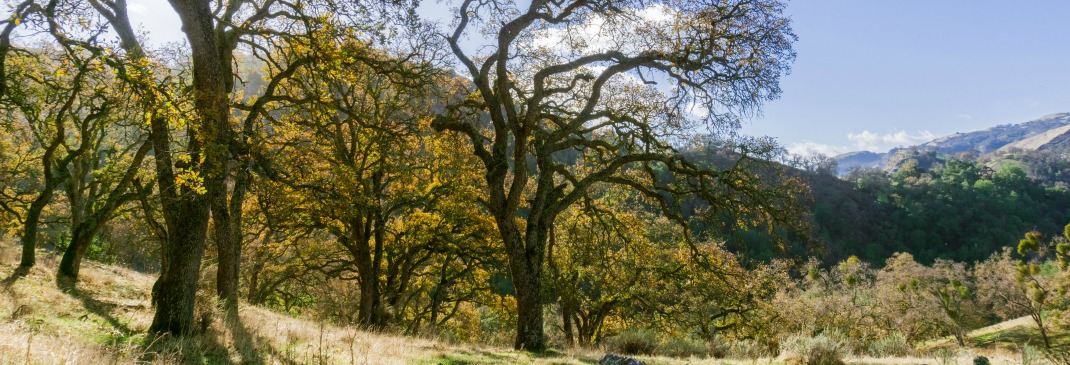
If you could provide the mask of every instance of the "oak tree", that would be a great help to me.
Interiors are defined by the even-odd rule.
[[[537,0],[527,3],[463,0],[456,6],[453,27],[444,35],[468,83],[467,96],[434,121],[435,129],[463,134],[471,141],[471,153],[481,160],[487,187],[481,201],[494,219],[504,245],[516,294],[518,315],[516,348],[538,351],[547,347],[543,331],[544,269],[549,233],[560,213],[583,199],[594,185],[611,184],[624,186],[661,201],[664,213],[671,214],[676,196],[698,195],[714,209],[739,210],[769,207],[770,192],[754,182],[758,177],[740,170],[703,168],[681,157],[674,142],[702,127],[723,137],[738,125],[738,115],[756,110],[763,102],[779,95],[778,83],[793,57],[791,24],[783,14],[783,3],[773,0],[691,1],[557,1]],[[562,153],[574,153],[583,166],[577,167],[561,158]],[[474,50],[465,47],[468,36],[481,46]],[[751,146],[735,146],[744,160]],[[659,171],[667,172],[673,179],[659,179]]]

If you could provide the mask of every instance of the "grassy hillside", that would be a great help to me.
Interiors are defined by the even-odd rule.
[[[1026,316],[992,325],[972,331],[968,335],[969,345],[976,348],[983,348],[993,352],[1017,353],[1024,347],[1028,346],[1038,349],[1043,348],[1043,342],[1035,323],[1030,317]],[[1062,352],[1070,352],[1070,332],[1067,328],[1051,325],[1049,337],[1055,350]],[[929,350],[958,347],[952,337],[946,337],[922,345],[923,349]]]
[[[595,358],[595,354],[564,354],[543,359],[499,348],[459,347],[427,339],[376,334],[301,320],[253,306],[242,306],[239,321],[224,324],[220,314],[209,311],[197,314],[206,328],[203,335],[181,340],[149,338],[144,332],[153,318],[149,300],[154,277],[126,269],[87,262],[82,271],[83,278],[74,289],[55,281],[56,257],[39,251],[39,265],[22,276],[16,275],[17,250],[9,244],[0,246],[0,345],[0,364],[123,363],[197,363],[220,364],[240,363],[265,364],[394,364],[426,363],[475,362],[551,363],[580,364]]]
[[[303,320],[254,306],[241,306],[240,320],[227,322],[218,311],[203,311],[197,314],[205,329],[203,334],[180,340],[148,337],[144,332],[151,322],[150,291],[155,277],[127,269],[88,261],[83,267],[81,280],[74,288],[55,281],[57,257],[45,251],[38,251],[39,265],[28,272],[17,274],[18,248],[9,242],[0,244],[0,364],[118,364],[135,363],[168,364],[410,364],[594,364],[603,353],[596,350],[577,349],[536,355],[499,347],[475,345],[458,345],[430,339],[365,332],[353,327],[341,327]],[[715,363],[711,361],[643,357],[650,364]]]
[[[493,346],[451,344],[431,339],[371,333],[350,327],[340,327],[299,319],[254,306],[242,306],[239,320],[225,321],[219,311],[202,311],[197,316],[204,327],[203,334],[182,339],[148,337],[145,332],[153,317],[149,301],[153,276],[118,267],[87,262],[82,271],[83,279],[73,288],[55,280],[56,257],[44,251],[39,252],[39,265],[28,272],[16,272],[17,248],[10,243],[0,243],[0,364],[111,364],[116,363],[191,364],[593,364],[602,355],[603,351],[578,349],[536,355]],[[968,365],[973,355],[982,354],[1002,360],[993,364],[1016,363],[1016,355],[1006,348],[1007,341],[984,341],[1000,333],[1029,335],[1019,325],[998,330],[989,329],[985,336],[973,336],[987,349],[957,350],[925,358],[853,358],[848,363],[883,364],[926,364],[955,362]],[[776,359],[724,360],[639,357],[651,364],[772,364],[783,362]]]

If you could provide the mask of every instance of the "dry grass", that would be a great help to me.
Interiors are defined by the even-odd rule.
[[[1023,346],[1028,345],[1036,349],[1043,349],[1044,346],[1035,322],[1029,317],[1022,317],[977,329],[967,334],[967,345],[978,355],[990,357],[1002,357],[1013,358],[1016,362],[1020,362],[1020,351]],[[1070,352],[1070,329],[1052,324],[1049,330],[1049,337],[1052,343],[1052,351],[1059,353]],[[943,351],[959,347],[951,336],[926,342],[919,346],[925,351],[932,352]]]
[[[601,354],[580,349],[537,355],[497,347],[472,345],[461,346],[431,339],[368,332],[352,327],[340,327],[299,319],[258,307],[242,305],[238,320],[224,320],[219,310],[208,308],[216,319],[204,334],[182,338],[151,338],[145,333],[151,321],[150,291],[155,276],[87,261],[81,271],[81,279],[74,288],[55,281],[58,257],[46,251],[38,251],[38,265],[27,272],[17,272],[18,249],[13,242],[0,240],[0,364],[173,364],[178,363],[223,364],[498,364],[587,364],[595,362]]]
[[[9,243],[0,244],[0,342],[0,364],[106,364],[123,363],[302,364],[403,364],[423,361],[451,351],[450,347],[432,340],[364,332],[352,327],[339,327],[309,322],[253,306],[242,306],[239,320],[216,320],[204,334],[180,339],[150,338],[145,333],[152,317],[149,299],[154,276],[86,261],[75,289],[55,281],[57,257],[41,250],[38,255],[38,265],[27,272],[17,272],[17,250]]]
[[[430,339],[367,332],[351,327],[338,327],[295,318],[258,307],[242,306],[238,320],[215,320],[205,333],[184,338],[150,338],[145,332],[153,316],[148,297],[155,276],[87,261],[82,270],[82,280],[72,289],[55,281],[56,255],[43,251],[38,252],[39,265],[25,273],[16,273],[18,250],[11,241],[0,240],[0,364],[166,364],[185,363],[208,364],[573,364],[595,364],[604,352],[596,349],[571,349],[534,354],[497,347],[477,345],[456,345]],[[973,355],[987,355],[998,365],[1018,363],[1018,355],[997,350],[961,351],[941,357],[917,358],[847,358],[847,364],[972,364]],[[769,358],[745,360],[651,357],[640,357],[649,364],[682,365],[745,365],[784,364],[784,359]],[[217,310],[209,308],[215,319],[224,317]]]

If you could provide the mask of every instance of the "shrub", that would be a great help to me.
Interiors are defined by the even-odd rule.
[[[697,341],[691,338],[683,337],[685,338],[673,338],[666,341],[658,348],[657,353],[664,356],[681,358],[692,357],[708,357],[710,352],[706,345],[700,341]]]
[[[721,357],[733,359],[756,359],[764,357],[770,357],[772,353],[768,347],[754,340],[734,340],[719,343],[719,347],[721,352]]]
[[[848,345],[842,341],[824,334],[812,337],[799,335],[793,335],[787,338],[781,345],[781,355],[785,363],[792,365],[844,365],[843,359]]]
[[[630,329],[607,339],[607,347],[614,352],[630,355],[650,355],[654,354],[658,347],[658,342],[656,334],[652,331],[644,329]]]
[[[868,354],[875,357],[898,357],[911,355],[914,351],[913,347],[908,343],[906,336],[899,333],[894,333],[892,335],[880,338],[873,342],[868,349]]]

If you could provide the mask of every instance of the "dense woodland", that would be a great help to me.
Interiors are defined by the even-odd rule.
[[[1013,246],[1025,231],[1039,231],[1049,238],[1061,235],[1063,226],[1070,221],[1070,190],[1056,184],[1066,178],[1046,179],[1037,173],[1040,163],[1026,163],[1027,159],[996,164],[952,158],[942,165],[923,170],[910,160],[900,169],[892,173],[875,170],[857,170],[840,179],[824,174],[811,174],[813,236],[820,242],[826,259],[841,260],[853,255],[874,263],[882,262],[896,252],[912,253],[921,262],[930,263],[937,259],[967,262],[981,261],[1004,247]]]
[[[159,46],[133,26],[125,0],[24,0],[11,2],[0,33],[0,231],[21,244],[23,271],[35,265],[38,255],[60,255],[60,281],[75,287],[84,260],[115,263],[160,275],[152,289],[155,314],[149,332],[182,336],[196,333],[205,308],[217,305],[233,316],[240,301],[319,320],[466,342],[507,343],[524,350],[617,343],[629,352],[652,351],[651,343],[678,340],[717,353],[705,344],[731,344],[759,356],[802,337],[825,336],[861,352],[895,351],[938,336],[963,337],[967,330],[1028,314],[1042,330],[1065,324],[1044,314],[1064,307],[1070,194],[1057,174],[1010,164],[996,168],[968,158],[925,169],[909,164],[893,173],[861,170],[839,179],[827,163],[788,156],[769,139],[740,136],[739,124],[781,93],[778,84],[794,59],[791,24],[777,0],[683,1],[533,1],[525,8],[511,2],[462,0],[452,5],[453,21],[443,25],[416,17],[415,3],[383,2],[240,0],[171,0],[188,42]]]

